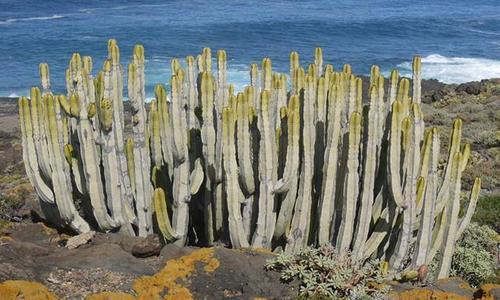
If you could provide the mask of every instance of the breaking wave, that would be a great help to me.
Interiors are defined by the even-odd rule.
[[[422,75],[424,79],[436,79],[445,83],[461,83],[473,81],[478,81],[483,79],[496,78],[500,78],[500,60],[480,58],[448,57],[437,54],[432,54],[422,58]],[[396,67],[400,68],[402,74],[406,76],[411,74],[411,62],[403,62]]]

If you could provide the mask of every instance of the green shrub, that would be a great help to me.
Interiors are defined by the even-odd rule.
[[[24,201],[26,194],[25,192],[20,192],[20,193],[13,195],[4,195],[0,193],[0,219],[9,215],[14,211],[22,207],[24,203]]]
[[[499,237],[497,233],[487,225],[479,225],[475,223],[471,223],[464,232],[462,236],[457,242],[455,251],[453,255],[450,276],[458,276],[467,281],[473,286],[478,286],[495,278],[496,265],[497,245],[499,241]]]
[[[472,222],[475,222],[481,225],[488,225],[498,232],[496,233],[500,232],[500,195],[495,195],[486,197],[479,199],[476,209],[475,213],[472,218]]]
[[[332,246],[324,246],[319,248],[306,248],[295,254],[295,255],[283,253],[267,262],[266,269],[281,272],[281,279],[287,282],[297,279],[301,282],[300,293],[300,299],[382,299],[388,292],[390,288],[382,283],[384,279],[379,261],[373,260],[369,261],[361,266],[353,261],[349,253],[337,254]]]

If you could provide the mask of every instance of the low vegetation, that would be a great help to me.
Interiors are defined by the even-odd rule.
[[[498,233],[500,233],[500,195],[491,195],[493,196],[482,197],[478,202],[475,213],[472,218],[472,222],[475,222],[481,225],[487,225],[494,229]]]
[[[467,281],[473,286],[479,286],[485,283],[500,283],[500,273],[496,266],[497,262],[498,250],[497,246],[500,242],[500,235],[487,225],[479,225],[476,223],[471,223],[465,231],[461,238],[457,242],[456,248],[453,255],[450,276],[457,276]]]
[[[345,252],[341,254],[337,253],[333,247],[329,246],[324,246],[319,248],[305,248],[294,254],[286,253],[282,253],[275,258],[268,261],[266,265],[266,269],[276,271],[281,273],[281,279],[287,283],[297,278],[301,284],[299,295],[304,299],[336,299],[340,298],[355,299],[380,299],[389,292],[389,287],[383,284],[384,278],[384,266],[377,260],[370,260],[361,266],[349,253]]]

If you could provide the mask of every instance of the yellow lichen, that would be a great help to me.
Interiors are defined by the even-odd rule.
[[[132,287],[140,299],[163,299],[167,300],[182,299],[193,299],[192,295],[188,289],[178,282],[187,278],[196,271],[196,263],[201,262],[206,264],[205,269],[206,272],[212,272],[219,266],[219,262],[213,257],[214,248],[202,248],[178,259],[174,259],[167,261],[166,266],[159,272],[152,276],[146,276],[136,279]]]
[[[129,294],[121,292],[102,292],[100,293],[94,294],[86,297],[85,300],[134,300],[137,299],[133,296]]]
[[[463,296],[454,293],[448,292],[435,291],[427,289],[416,288],[411,290],[410,290],[399,293],[391,293],[392,299],[401,300],[435,300],[439,299],[456,300],[466,300],[470,298]]]
[[[215,258],[211,258],[208,262],[204,267],[204,271],[208,273],[210,273],[216,270],[220,265],[220,264],[219,260]]]
[[[481,286],[481,287],[476,293],[475,295],[477,299],[486,300],[493,300],[495,299],[491,292],[494,289],[500,289],[500,285],[498,284],[485,284]]]
[[[53,293],[49,292],[47,288],[40,283],[20,280],[8,280],[0,284],[0,295],[2,300],[16,300],[20,299],[41,300],[56,300],[58,299]]]
[[[154,275],[141,277],[135,280],[133,284],[133,288],[137,297],[126,293],[116,292],[103,292],[87,296],[85,300],[157,300],[155,299],[172,300],[193,299],[191,292],[180,281],[184,280],[196,272],[196,267],[197,263],[201,263],[205,264],[203,268],[205,272],[209,273],[214,271],[220,266],[220,262],[213,256],[214,252],[214,248],[202,248],[180,258],[169,260],[161,271]],[[40,283],[25,281],[5,281],[0,286],[0,300],[15,300],[19,299],[42,300],[57,300],[56,296],[48,291],[49,290]]]

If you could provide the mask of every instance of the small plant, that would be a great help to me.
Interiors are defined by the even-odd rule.
[[[451,272],[451,276],[458,276],[469,282],[472,286],[478,286],[491,280],[495,275],[495,265],[497,250],[497,245],[500,241],[499,235],[492,229],[488,226],[471,223],[465,231],[462,237],[457,241],[457,245],[452,259]]]
[[[9,219],[12,213],[16,210],[20,208],[24,205],[24,200],[26,195],[26,191],[22,191],[17,194],[13,195],[5,195],[0,193],[0,219]]]
[[[380,299],[389,292],[389,287],[383,284],[384,277],[383,270],[379,261],[375,260],[371,260],[362,265],[356,262],[352,257],[350,253],[346,252],[338,254],[332,246],[324,246],[319,248],[304,248],[295,254],[283,253],[268,261],[266,265],[266,269],[276,271],[281,273],[281,279],[286,282],[290,282],[294,279],[298,279],[301,285],[300,290],[300,297],[304,298],[323,299]]]
[[[472,222],[465,230],[461,238],[457,240],[455,250],[452,257],[452,261],[450,271],[450,276],[457,276],[467,281],[472,286],[477,287],[486,283],[499,283],[499,275],[496,267],[498,251],[497,244],[500,243],[500,235],[488,225],[482,225]],[[431,281],[436,280],[436,275],[439,252],[434,259],[429,265],[431,272]]]

